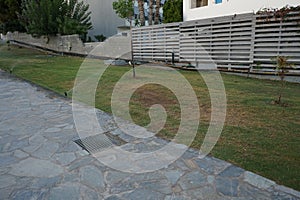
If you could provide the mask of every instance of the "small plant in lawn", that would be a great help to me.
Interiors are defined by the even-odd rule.
[[[280,90],[279,88],[279,93],[278,98],[275,102],[275,103],[281,105],[285,105],[282,102],[282,95],[285,84],[285,80],[284,80],[286,75],[289,71],[290,68],[293,68],[294,65],[292,63],[288,62],[289,57],[283,56],[278,56],[274,58],[271,59],[274,60],[276,63],[276,74],[280,77],[281,85]]]

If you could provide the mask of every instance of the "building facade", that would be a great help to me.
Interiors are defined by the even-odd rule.
[[[300,4],[299,0],[248,0],[250,1],[242,0],[183,0],[184,4],[183,5],[184,21],[187,21],[201,19],[216,17],[238,14],[254,12],[255,13],[261,9],[266,8],[280,8],[287,5],[296,6]]]
[[[93,27],[93,29],[88,32],[88,37],[89,35],[92,39],[95,35],[104,35],[105,37],[109,37],[115,35],[118,31],[118,27],[125,26],[126,24],[125,20],[118,17],[114,10],[113,9],[112,4],[115,0],[84,0],[86,1],[84,2],[89,4],[89,8],[91,12],[91,20]]]

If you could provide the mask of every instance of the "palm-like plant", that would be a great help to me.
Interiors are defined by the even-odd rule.
[[[160,15],[159,11],[161,7],[161,0],[156,0],[156,6],[155,17],[154,22],[155,24],[159,24],[159,21]]]
[[[152,25],[153,23],[153,0],[149,0],[149,13],[148,17],[149,15],[148,19],[149,25]]]
[[[22,0],[22,13],[19,14],[19,18],[22,23],[26,28],[28,33],[39,36],[42,35],[55,35],[58,33],[63,35],[72,34],[77,34],[82,35],[86,34],[88,30],[92,28],[92,25],[90,21],[90,16],[91,12],[88,11],[89,5],[82,2],[78,2],[78,0],[67,0],[69,1],[61,0]]]
[[[92,28],[92,25],[90,21],[91,19],[90,14],[92,13],[89,11],[89,5],[82,2],[78,2],[77,0],[70,0],[68,1],[64,1],[63,5],[62,6],[62,10],[65,14],[61,18],[57,19],[60,21],[59,32],[64,35],[77,34],[81,35],[85,35],[86,34],[88,30]]]
[[[140,25],[143,26],[145,25],[145,20],[144,5],[144,0],[138,0],[139,15],[140,21]]]

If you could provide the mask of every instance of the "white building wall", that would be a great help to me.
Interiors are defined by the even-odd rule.
[[[93,29],[88,32],[88,35],[92,37],[92,39],[94,35],[99,35],[103,34],[104,36],[109,37],[114,35],[117,34],[119,25],[120,26],[124,26],[125,24],[125,20],[118,17],[114,10],[113,11],[112,3],[116,0],[84,0],[86,1],[84,2],[89,4],[89,9],[91,12],[91,20],[93,27]]]
[[[218,4],[214,4],[215,0],[208,0],[208,6],[200,7],[191,9],[191,0],[183,0],[183,7],[184,21],[188,21],[192,20],[208,18],[238,14],[245,13],[254,12],[254,13],[263,8],[280,8],[286,5],[295,6],[300,5],[300,0],[222,0],[222,3]]]

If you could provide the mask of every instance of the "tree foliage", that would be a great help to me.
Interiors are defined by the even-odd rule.
[[[82,2],[78,2],[78,0],[71,0],[67,1],[63,0],[23,0],[22,5],[22,11],[19,16],[20,20],[26,29],[28,33],[35,35],[53,35],[60,34],[64,35],[75,34],[83,35],[87,34],[87,31],[93,27],[90,21],[90,16],[91,12],[88,11],[89,5],[85,4]]]
[[[17,12],[20,12],[21,10],[21,6],[22,0],[0,0],[0,24],[1,28],[0,31],[4,33],[4,34],[8,31],[25,31],[24,27],[20,24],[17,18]]]
[[[125,19],[129,22],[131,22],[133,15],[134,11],[133,6],[133,1],[131,0],[119,0],[115,2],[113,2],[113,8],[118,16],[121,18]]]
[[[183,0],[167,0],[163,7],[164,18],[163,22],[166,23],[179,22],[183,21]]]

